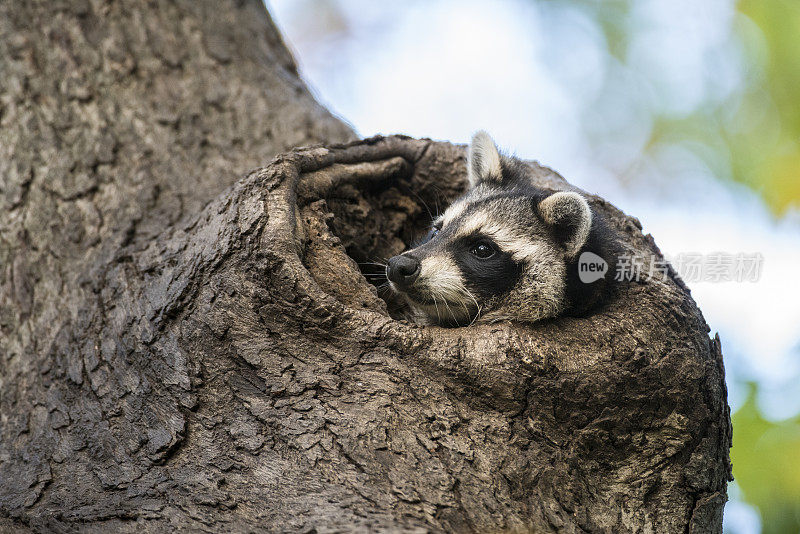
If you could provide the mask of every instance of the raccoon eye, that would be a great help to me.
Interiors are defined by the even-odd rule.
[[[487,259],[491,257],[495,254],[495,249],[490,245],[486,243],[479,243],[472,247],[470,251],[472,254],[481,259]]]
[[[434,238],[439,232],[439,229],[435,227],[432,227],[427,234],[423,242],[427,242]]]

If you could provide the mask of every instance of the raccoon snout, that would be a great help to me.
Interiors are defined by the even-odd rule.
[[[419,275],[421,266],[420,261],[410,256],[399,255],[389,259],[387,269],[387,277],[394,283],[401,288],[407,288],[416,280]]]

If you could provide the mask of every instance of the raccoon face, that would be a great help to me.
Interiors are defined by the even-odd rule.
[[[585,199],[576,193],[547,193],[533,186],[527,176],[525,166],[517,160],[501,157],[492,139],[485,132],[480,132],[472,139],[468,161],[469,192],[451,204],[442,216],[437,218],[422,244],[389,260],[386,273],[392,289],[407,302],[412,320],[421,324],[449,326],[463,326],[475,321],[492,322],[509,319],[530,322],[560,314],[567,305],[567,267],[587,241],[592,223],[592,213]]]

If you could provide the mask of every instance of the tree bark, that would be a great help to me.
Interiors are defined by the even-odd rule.
[[[206,531],[719,532],[730,471],[728,452],[731,434],[719,340],[710,338],[702,315],[678,276],[623,284],[608,304],[588,318],[565,318],[529,326],[501,324],[449,329],[412,325],[392,318],[392,300],[385,301],[358,266],[403,250],[429,218],[425,207],[448,202],[464,188],[464,147],[397,136],[356,141],[353,131],[313,101],[260,1],[219,4],[210,2],[151,3],[125,2],[5,3],[0,5],[0,363],[0,530],[160,532],[183,528]],[[632,253],[662,258],[653,240],[638,223],[599,198],[591,197]],[[553,171],[531,163],[538,185],[554,190],[573,189]],[[327,144],[288,151],[242,179],[237,177],[293,146]]]

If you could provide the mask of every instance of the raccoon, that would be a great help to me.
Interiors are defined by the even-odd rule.
[[[606,296],[610,281],[604,276],[590,283],[581,282],[578,270],[578,260],[585,251],[595,254],[609,265],[614,265],[614,239],[603,220],[580,194],[573,192],[551,192],[532,185],[529,167],[516,158],[501,155],[492,138],[481,130],[472,139],[469,149],[467,170],[469,189],[434,220],[426,238],[416,247],[390,259],[386,267],[389,288],[407,304],[409,319],[423,325],[463,326],[478,322],[516,321],[529,323],[568,314],[582,316]]]

